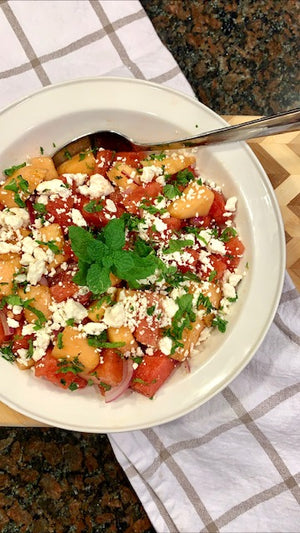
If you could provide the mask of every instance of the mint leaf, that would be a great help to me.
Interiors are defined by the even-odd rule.
[[[84,210],[85,211],[89,213],[100,212],[103,210],[103,202],[99,202],[95,200],[91,200],[89,203],[85,204],[83,208]]]
[[[89,288],[93,293],[97,294],[101,294],[107,290],[111,285],[109,274],[109,269],[101,267],[99,264],[95,263],[89,267],[86,278],[87,284]]]
[[[94,241],[93,236],[86,230],[78,226],[70,226],[69,229],[69,236],[71,243],[72,249],[77,257],[83,261],[88,262],[87,253],[88,244]]]
[[[102,263],[103,258],[108,252],[109,251],[107,246],[102,242],[98,240],[94,239],[87,243],[87,245],[86,254],[92,263],[93,262],[97,262]]]
[[[80,285],[87,285],[87,273],[89,268],[89,264],[79,259],[78,264],[78,272],[73,276],[72,281],[77,284]]]
[[[176,180],[177,184],[182,185],[187,185],[189,182],[194,180],[195,179],[194,175],[190,170],[186,169],[183,170],[178,172],[176,176]]]
[[[124,220],[120,218],[111,220],[105,227],[102,232],[105,242],[112,250],[117,250],[122,248],[125,244],[125,224]]]

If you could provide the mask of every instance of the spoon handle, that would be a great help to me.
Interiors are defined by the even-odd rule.
[[[257,119],[243,123],[218,129],[178,141],[174,141],[149,145],[134,145],[147,150],[156,150],[173,149],[228,142],[232,142],[273,135],[284,132],[300,130],[300,107],[292,110],[267,117]]]

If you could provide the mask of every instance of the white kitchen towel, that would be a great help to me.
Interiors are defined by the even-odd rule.
[[[204,405],[176,421],[146,430],[109,435],[115,454],[128,476],[158,533],[243,532],[271,533],[300,532],[299,448],[300,442],[299,405],[300,349],[300,309],[299,296],[287,275],[281,302],[274,321],[263,344],[245,370],[227,388]],[[192,95],[192,90],[173,58],[160,41],[142,7],[138,1],[59,0],[7,1],[0,0],[0,22],[2,49],[5,53],[0,54],[0,108],[46,85],[80,77],[104,75],[134,77],[164,84]]]
[[[248,366],[230,385],[204,405],[175,421],[145,430],[110,435],[110,440],[117,458],[125,471],[142,502],[157,532],[172,532],[197,533],[202,532],[273,533],[300,532],[300,456],[299,452],[300,440],[299,406],[300,388],[300,296],[287,275],[277,314],[263,343]]]

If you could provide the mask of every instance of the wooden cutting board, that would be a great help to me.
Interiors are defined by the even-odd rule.
[[[297,288],[300,292],[300,133],[295,132],[262,138],[249,141],[249,144],[264,168],[274,188],[281,211],[285,227],[287,260],[287,269]],[[0,426],[8,426],[41,427],[45,425],[22,415],[16,412],[0,402]],[[237,124],[244,121],[251,120],[258,117],[238,116],[226,116],[225,119],[231,124]]]

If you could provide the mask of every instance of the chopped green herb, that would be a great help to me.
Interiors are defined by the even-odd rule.
[[[85,204],[83,208],[84,210],[85,211],[89,213],[100,212],[103,210],[103,202],[94,200],[91,200],[89,203]]]
[[[140,203],[140,208],[141,208],[146,211],[153,215],[159,214],[163,214],[168,212],[167,209],[163,208],[158,208],[151,204],[148,199],[143,199]]]
[[[66,324],[68,326],[74,326],[75,320],[74,322],[74,318],[69,318],[71,319],[67,319]]]
[[[165,159],[166,158],[166,154],[163,152],[159,153],[161,154],[150,154],[148,158],[146,159],[149,160],[156,160],[161,161]]]
[[[237,232],[234,228],[229,226],[225,229],[224,230],[220,236],[219,239],[225,243],[226,243],[232,238],[236,236],[237,236]]]
[[[110,385],[106,383],[101,381],[100,383],[99,381],[99,385],[106,391],[109,391],[111,389],[111,385]]]
[[[149,316],[153,316],[156,306],[154,305],[151,306],[147,308],[147,313]]]
[[[171,200],[178,196],[181,196],[182,194],[182,193],[176,184],[168,184],[163,187],[164,196],[167,198]]]
[[[44,149],[41,145],[40,148],[40,152],[42,156],[44,153]]]
[[[26,162],[23,163],[19,165],[13,166],[3,171],[6,176],[11,177],[15,171],[26,166]]]
[[[81,373],[84,369],[84,368],[83,364],[79,361],[78,356],[71,360],[65,358],[61,359],[58,360],[58,369],[55,373],[66,373],[70,372],[76,375],[77,374]]]
[[[10,345],[6,345],[8,346],[2,346],[0,349],[0,354],[6,361],[10,362],[14,362],[15,360],[15,356],[12,350],[12,346]]]
[[[45,204],[41,203],[34,203],[33,206],[34,210],[38,212],[40,214],[45,214],[47,212]]]
[[[210,282],[214,280],[214,279],[217,275],[217,271],[216,270],[212,270],[210,274],[208,279]]]
[[[64,345],[63,344],[63,333],[61,332],[59,332],[57,336],[57,345],[58,349],[62,349]]]
[[[77,383],[73,382],[69,385],[68,389],[69,387],[69,390],[74,391],[78,389],[79,387],[79,385]]]
[[[56,255],[61,253],[61,249],[56,245],[54,240],[47,241],[43,241],[37,240],[36,241],[38,244],[47,246],[52,252]]]
[[[33,340],[31,339],[29,339],[28,343],[29,345],[27,355],[26,357],[28,358],[32,358],[33,354]]]
[[[168,244],[169,244],[168,248],[164,249],[163,253],[166,254],[171,254],[180,251],[180,252],[185,248],[189,246],[193,246],[194,242],[190,239],[181,240],[183,239],[170,239]]]
[[[200,305],[202,305],[207,308],[207,312],[210,312],[212,308],[213,307],[211,302],[208,296],[205,296],[201,293],[200,292],[197,302],[197,307],[198,309]]]
[[[65,158],[70,160],[72,157],[69,151],[67,149],[64,153],[64,156],[67,157]]]
[[[223,333],[226,331],[227,324],[228,322],[227,320],[223,319],[218,315],[216,315],[212,322],[212,326],[217,327],[220,332]]]

